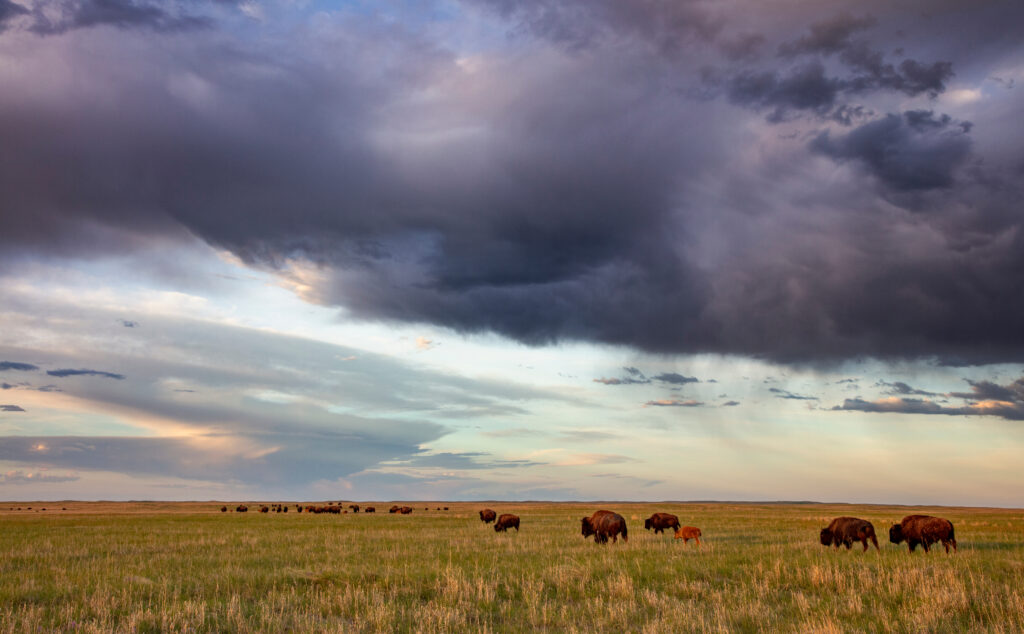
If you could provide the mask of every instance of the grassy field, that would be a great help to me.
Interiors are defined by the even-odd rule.
[[[0,503],[0,632],[309,631],[457,631],[702,632],[707,631],[1024,632],[1024,510],[787,504],[555,504],[489,503],[489,508],[522,516],[521,533],[497,534],[476,518],[480,504],[410,502],[412,516],[389,515],[381,502],[376,515],[257,514],[219,513],[220,503]],[[953,520],[961,550],[948,556],[938,546],[929,554],[887,544],[888,526],[913,511],[935,514]],[[873,521],[880,536],[881,553],[828,549],[817,544],[819,529],[837,515],[854,515]],[[629,520],[630,542],[602,545],[581,538],[579,518],[601,507],[616,511]],[[706,542],[700,547],[643,531],[643,518],[658,510],[676,513],[683,523],[701,527]]]

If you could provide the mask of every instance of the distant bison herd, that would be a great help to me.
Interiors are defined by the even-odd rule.
[[[924,515],[908,515],[889,529],[890,542],[897,545],[906,542],[911,553],[920,544],[927,553],[935,543],[941,543],[947,553],[958,550],[953,524],[947,519]],[[848,551],[858,541],[866,553],[871,543],[875,546],[876,551],[880,550],[874,526],[870,521],[854,517],[842,516],[834,519],[825,527],[820,530],[819,539],[822,546],[845,546]],[[595,543],[617,542],[620,535],[624,543],[628,541],[628,528],[624,516],[611,511],[600,510],[587,517],[581,518],[581,534],[585,539],[593,535]],[[657,511],[644,521],[644,528],[659,535],[667,529],[674,529],[674,538],[683,540],[685,545],[691,538],[700,546],[702,533],[698,527],[683,526],[676,515]],[[510,528],[520,529],[520,516],[508,513],[499,514],[486,507],[478,512],[480,520],[486,525],[493,522],[495,532],[507,532]],[[360,506],[353,503],[344,508],[342,501],[336,504],[296,506],[296,512],[344,514],[360,512]],[[288,512],[288,505],[272,504],[259,506],[260,513]],[[388,513],[408,515],[414,511],[411,506],[392,505]],[[247,513],[248,507],[242,503],[233,510],[239,513]],[[369,506],[362,509],[364,513],[375,513],[375,507]],[[228,506],[220,506],[220,513],[228,512]],[[444,512],[450,507],[443,507]]]

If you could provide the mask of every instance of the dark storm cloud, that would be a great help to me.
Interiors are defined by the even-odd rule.
[[[124,380],[125,376],[120,374],[103,371],[88,369],[59,369],[47,371],[47,375],[62,378],[72,376],[95,376],[119,380]]]
[[[971,141],[968,135],[971,125],[967,122],[955,122],[947,115],[935,116],[932,111],[907,111],[900,115],[890,114],[883,118],[865,124],[834,140],[827,131],[812,140],[811,149],[840,161],[852,160],[860,164],[887,186],[898,191],[926,190],[953,186],[955,171],[962,166],[970,154]]]
[[[678,53],[690,40],[705,41],[713,40],[723,26],[700,2],[692,0],[632,0],[623,2],[618,0],[474,0],[470,3],[491,8],[523,30],[541,38],[575,49],[597,46],[612,38],[653,47],[657,52]]]
[[[728,401],[722,404],[722,407],[732,407],[740,405],[742,403],[732,400],[734,401]]]
[[[32,32],[42,35],[56,35],[75,29],[107,25],[122,29],[145,29],[161,32],[172,32],[206,27],[212,25],[208,18],[186,14],[174,15],[159,5],[129,0],[64,0],[44,1],[33,7],[34,23],[30,28]]]
[[[25,15],[29,13],[27,9],[21,5],[8,0],[0,0],[0,34],[7,28],[7,22],[20,15]]]
[[[794,41],[781,43],[778,48],[780,55],[789,56],[812,53],[833,54],[844,50],[851,46],[851,37],[856,33],[874,26],[878,21],[870,15],[856,16],[843,12],[832,18],[810,25],[808,33]]]
[[[7,412],[24,412],[24,409],[17,405],[4,404],[0,406],[0,411]]]
[[[123,327],[130,328],[135,328],[139,326],[138,322],[129,320],[125,320],[121,319],[120,322]]]
[[[493,332],[533,345],[578,339],[662,353],[726,353],[790,362],[834,361],[852,357],[933,357],[967,363],[1024,359],[1024,295],[1005,291],[1024,287],[1024,232],[1019,214],[1021,145],[1008,91],[1000,90],[968,116],[943,101],[955,80],[970,88],[1012,67],[1020,49],[1015,5],[950,3],[922,18],[914,2],[775,7],[688,2],[494,2],[459,5],[484,25],[454,21],[441,30],[403,25],[402,10],[381,19],[368,12],[323,14],[313,26],[273,27],[255,21],[193,30],[169,28],[186,14],[170,3],[67,4],[70,23],[102,22],[119,28],[73,28],[46,38],[9,28],[0,39],[4,87],[0,103],[0,253],[7,259],[132,253],[144,260],[152,242],[201,240],[279,276],[310,302],[342,307],[352,319],[436,324],[466,333]],[[509,34],[485,47],[459,46],[481,32]],[[108,17],[78,18],[82,6]],[[785,139],[763,118],[785,123]],[[976,123],[969,129],[946,111]],[[74,81],[56,71],[73,67]]]

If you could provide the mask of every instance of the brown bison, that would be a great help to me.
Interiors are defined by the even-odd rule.
[[[389,510],[389,513],[397,513],[402,508],[397,505],[393,505]]]
[[[479,516],[482,522],[486,524],[495,521],[497,516],[496,512],[490,509],[484,509],[479,511]]]
[[[228,510],[227,506],[226,505],[221,507],[220,511],[223,513],[227,512]]]
[[[375,507],[369,506],[370,507],[366,507],[364,510],[365,513],[375,513]]]
[[[646,530],[654,530],[655,534],[662,533],[666,528],[679,529],[680,524],[677,516],[672,514],[659,512],[654,514],[646,520],[644,526]]]
[[[244,505],[240,505],[236,507],[236,512],[243,513],[248,511],[248,507]]]
[[[897,544],[907,540],[910,552],[913,552],[917,545],[921,544],[926,552],[929,552],[931,545],[940,541],[948,554],[951,544],[955,552],[957,548],[953,524],[944,518],[922,515],[911,515],[906,517],[898,524],[893,525],[890,529],[890,542]]]
[[[862,542],[864,551],[869,550],[868,539],[872,542],[879,551],[879,547],[874,527],[869,521],[857,518],[844,516],[833,519],[829,526],[820,530],[820,541],[822,545],[839,547],[844,544],[849,551],[854,541]]]
[[[404,506],[400,508],[398,512],[402,514],[411,514],[413,511],[412,507],[406,506]]]
[[[617,537],[621,532],[624,542],[628,541],[628,536],[626,523],[623,517],[616,513],[604,510],[599,510],[589,517],[581,518],[582,534],[585,538],[591,535],[595,535],[595,543],[606,543],[611,536],[613,542],[617,542]]]
[[[261,513],[268,513],[270,508],[264,505],[265,506],[261,506],[259,510],[260,510]]]
[[[502,514],[497,520],[494,525],[495,532],[504,532],[513,527],[515,528],[518,533],[519,529],[520,519],[518,516],[511,514]]]
[[[351,504],[347,507],[354,513],[358,513],[360,509],[359,505],[355,504]]]
[[[684,526],[677,528],[674,535],[674,539],[684,539],[684,545],[692,538],[696,540],[696,543],[699,547],[702,534],[700,528],[689,526]]]

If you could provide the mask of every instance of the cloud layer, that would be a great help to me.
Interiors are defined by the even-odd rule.
[[[282,278],[308,301],[341,307],[357,318],[434,324],[465,332],[494,332],[530,344],[579,339],[662,353],[711,352],[760,356],[779,361],[832,361],[854,357],[937,357],[953,364],[1024,360],[1024,293],[1024,234],[1019,213],[1022,135],[1011,107],[1017,95],[987,78],[1019,75],[1021,7],[1014,3],[946,2],[920,16],[920,2],[794,5],[733,2],[462,2],[451,24],[435,23],[404,5],[379,13],[342,10],[314,14],[293,6],[255,21],[232,3],[201,5],[111,0],[0,1],[0,164],[0,246],[9,258],[145,253],[152,241],[204,240]],[[985,46],[957,47],[957,34],[976,34]],[[970,109],[950,96],[954,89],[979,96]]]

